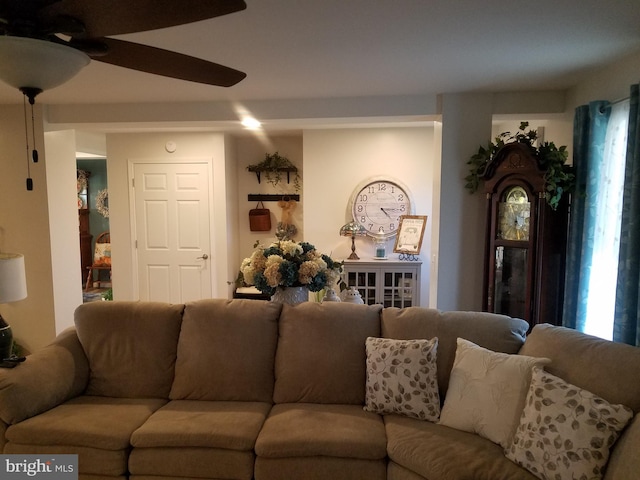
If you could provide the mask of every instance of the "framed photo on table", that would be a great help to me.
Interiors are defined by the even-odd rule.
[[[427,216],[419,215],[401,215],[400,222],[394,248],[394,253],[401,253],[417,255],[420,253],[424,233],[427,220]]]

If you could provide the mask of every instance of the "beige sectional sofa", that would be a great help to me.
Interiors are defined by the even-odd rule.
[[[369,349],[372,338],[381,337],[395,341],[438,338],[428,361],[421,359],[422,373],[435,375],[436,393],[447,409],[447,389],[460,386],[457,354],[461,337],[477,345],[480,356],[503,352],[507,358],[545,357],[545,370],[616,404],[624,404],[636,413],[640,410],[640,349],[601,340],[559,327],[537,325],[526,338],[527,322],[494,314],[466,312],[445,312],[419,307],[400,309],[338,303],[306,303],[293,307],[262,300],[206,300],[180,305],[145,302],[98,302],[83,305],[76,310],[75,327],[64,332],[51,345],[35,353],[15,369],[0,371],[0,447],[5,454],[79,454],[80,479],[240,479],[245,480],[330,479],[394,480],[505,479],[524,480],[538,478],[506,457],[504,448],[480,434],[399,413],[379,414],[369,403],[366,392],[380,393],[373,381],[375,369],[369,361],[389,357]],[[640,471],[640,421],[635,416],[614,445],[604,478],[608,480],[635,479]],[[422,380],[409,378],[410,359],[394,362],[394,366],[406,363],[407,368],[389,370],[422,387]],[[412,394],[403,390],[385,396],[385,402],[412,400]]]

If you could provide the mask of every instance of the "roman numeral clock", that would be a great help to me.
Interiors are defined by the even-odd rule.
[[[490,312],[504,314],[526,320],[532,328],[537,323],[561,324],[564,292],[564,277],[569,202],[566,195],[555,211],[550,207],[545,198],[545,171],[540,168],[537,160],[527,145],[515,142],[504,145],[488,165],[483,177],[487,203],[486,208],[487,214],[483,295],[483,310]]]

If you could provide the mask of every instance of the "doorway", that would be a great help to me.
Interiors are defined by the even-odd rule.
[[[136,280],[139,300],[181,303],[211,297],[212,288],[210,224],[210,196],[209,187],[210,165],[206,162],[176,163],[132,163],[132,178],[130,183],[132,192],[132,228],[135,247],[134,254]]]
[[[97,270],[90,273],[90,268],[95,259],[96,242],[102,234],[109,231],[107,164],[105,157],[86,158],[78,157],[76,161],[77,173],[77,195],[80,235],[81,273],[84,302],[101,300],[103,295],[107,295],[112,286],[111,283],[110,270]]]

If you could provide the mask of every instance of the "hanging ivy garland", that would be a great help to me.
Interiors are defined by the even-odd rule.
[[[108,192],[108,189],[102,189],[97,193],[96,200],[96,208],[99,213],[105,218],[109,218]]]
[[[521,122],[518,133],[512,135],[511,132],[504,132],[495,138],[495,142],[489,142],[488,147],[480,146],[477,153],[472,156],[467,162],[469,166],[469,173],[465,178],[465,188],[474,193],[478,190],[488,165],[502,147],[509,143],[518,142],[527,145],[536,158],[541,169],[545,171],[545,199],[554,211],[558,206],[564,193],[571,193],[575,191],[575,173],[573,167],[565,164],[568,157],[566,146],[557,147],[553,142],[545,142],[538,146],[534,145],[537,139],[537,131],[532,129],[526,130],[529,126],[529,122]]]

